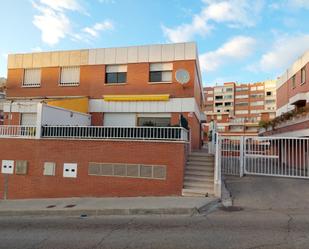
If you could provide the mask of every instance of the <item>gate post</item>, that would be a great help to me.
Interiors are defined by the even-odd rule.
[[[218,133],[217,135],[216,133],[215,154],[215,163],[214,182],[214,192],[217,197],[221,198],[221,138]]]
[[[240,143],[240,153],[239,157],[240,163],[240,177],[243,177],[244,175],[244,170],[245,172],[244,168],[245,166],[244,153],[245,147],[244,149],[245,143],[245,137],[243,136],[241,136]]]

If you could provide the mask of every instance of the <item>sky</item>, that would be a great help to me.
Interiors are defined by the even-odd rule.
[[[1,14],[0,31],[0,76],[6,77],[7,71],[7,54],[16,53],[110,47],[192,41],[197,43],[204,86],[209,86],[232,81],[242,83],[261,81],[278,77],[299,57],[309,48],[309,0],[159,0],[1,0],[0,5]]]

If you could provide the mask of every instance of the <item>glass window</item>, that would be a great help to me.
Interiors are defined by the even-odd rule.
[[[303,67],[301,70],[301,84],[304,84],[306,81],[306,67]]]
[[[61,73],[60,86],[77,86],[79,85],[80,77],[80,67],[62,67],[61,69]]]
[[[127,71],[127,65],[107,65],[106,68],[106,83],[114,84],[121,83],[126,83]]]
[[[168,117],[139,117],[138,120],[138,126],[147,126],[162,127],[166,127],[170,126],[170,118]]]
[[[296,78],[295,74],[292,78],[292,88],[295,88],[296,86]]]
[[[171,63],[152,63],[151,65],[150,63],[149,81],[152,82],[171,82],[172,80],[172,74],[173,64]]]

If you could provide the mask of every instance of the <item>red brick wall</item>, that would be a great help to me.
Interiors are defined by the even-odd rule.
[[[21,117],[20,119],[21,114],[16,112],[12,112],[11,114],[9,113],[4,113],[4,125],[20,125]],[[9,117],[11,116],[11,118],[9,121]]]
[[[180,195],[183,185],[183,177],[185,158],[185,144],[181,143],[173,143],[109,141],[57,140],[34,140],[12,139],[0,139],[0,160],[28,160],[28,174],[24,176],[22,175],[9,175],[8,199],[33,198],[70,197],[96,197],[119,196],[159,196]],[[88,162],[125,163],[140,164],[167,165],[167,176],[166,180],[143,179],[122,177],[88,176]],[[77,178],[63,178],[62,174],[63,170],[63,163],[74,163],[78,163]],[[56,162],[56,176],[43,176],[43,163],[46,161]],[[4,184],[4,176],[0,172],[0,198],[3,198]]]
[[[41,97],[52,96],[88,96],[92,98],[102,98],[102,95],[107,94],[171,94],[172,97],[194,97],[195,67],[195,60],[187,60],[185,61],[177,61],[173,62],[173,76],[172,83],[162,84],[149,84],[149,63],[132,63],[128,64],[127,80],[126,84],[111,85],[105,84],[105,65],[98,65],[80,66],[80,85],[75,87],[63,87],[59,86],[60,71],[59,67],[42,68],[41,83],[41,87],[37,88],[21,88],[24,69],[8,69],[7,92],[7,97],[32,97],[37,96]],[[179,68],[185,68],[190,74],[190,82],[184,86],[176,82],[175,73]],[[200,94],[196,94],[198,104],[200,101]]]
[[[90,113],[91,115],[91,125],[94,126],[103,126],[103,121],[104,115],[103,113],[93,112],[95,113]]]

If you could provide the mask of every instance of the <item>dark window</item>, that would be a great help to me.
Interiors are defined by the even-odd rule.
[[[106,73],[106,83],[125,83],[126,81],[126,72],[116,72],[112,73]]]
[[[150,74],[150,82],[161,82],[162,80],[162,71],[151,71]]]
[[[296,78],[295,74],[292,78],[292,88],[295,88],[296,86]]]
[[[268,91],[266,94],[268,95],[266,96],[271,96],[272,94],[272,93]]]
[[[139,117],[138,120],[138,126],[147,126],[162,127],[166,127],[170,126],[170,123],[171,119],[167,117]]]
[[[306,67],[303,67],[301,70],[301,84],[304,84],[306,81]]]

